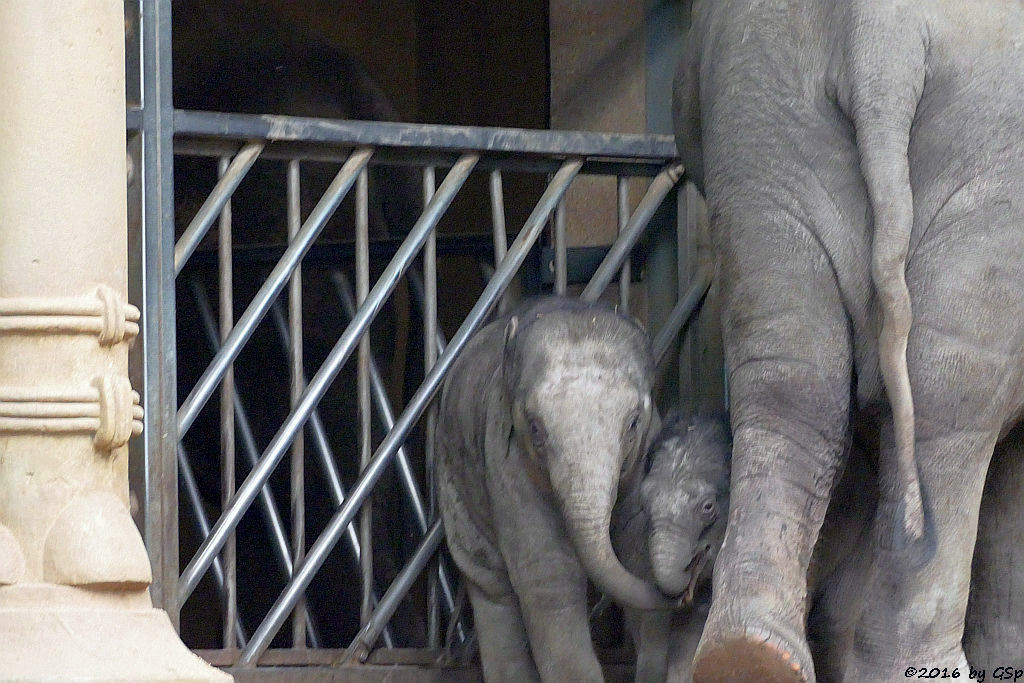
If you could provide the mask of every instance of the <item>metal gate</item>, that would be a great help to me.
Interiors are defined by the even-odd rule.
[[[696,193],[680,191],[674,141],[666,137],[307,119],[173,110],[170,97],[169,2],[125,2],[128,33],[128,148],[133,160],[129,189],[132,299],[143,311],[142,331],[133,355],[133,378],[147,408],[144,434],[133,446],[133,491],[139,500],[139,520],[154,567],[153,599],[175,622],[205,575],[214,577],[221,646],[200,651],[214,665],[287,676],[275,667],[375,663],[435,666],[452,647],[472,643],[456,571],[437,555],[444,536],[434,508],[431,477],[432,398],[466,342],[500,304],[510,283],[546,239],[553,291],[565,294],[580,277],[566,245],[565,193],[578,175],[605,177],[616,198],[619,238],[607,248],[580,294],[594,301],[617,279],[619,305],[630,307],[630,256],[659,208],[671,215],[680,265],[675,305],[660,323],[653,346],[662,359],[709,288],[710,269],[696,254]],[[287,185],[280,189],[288,209],[288,244],[253,255],[232,248],[231,196],[257,160],[286,167]],[[388,309],[404,277],[422,321],[423,378],[403,405],[394,405],[378,364],[369,329]],[[368,176],[370,169],[392,164],[417,169],[423,184],[423,211],[401,240],[370,241]],[[274,345],[288,377],[277,392],[288,397],[287,414],[271,427],[273,436],[261,444],[235,370],[265,318],[263,345]],[[258,514],[283,584],[273,588],[272,603],[253,617],[239,612],[238,567],[238,524]],[[439,333],[438,254],[467,253],[488,263],[486,284],[450,341]],[[337,591],[359,595],[359,628],[338,647],[322,638],[323,624],[336,618],[328,604],[306,604],[309,586],[339,543],[347,547],[349,573],[337,580]],[[375,505],[401,507],[418,539],[386,586],[373,573],[371,515],[359,516],[372,492]],[[316,371],[305,376],[303,279],[316,279],[336,297],[328,316],[348,321]],[[176,240],[172,183],[176,157],[216,158],[219,176],[205,201]],[[436,235],[437,224],[471,177],[481,177],[491,216],[490,234],[452,238]],[[348,362],[355,361],[355,413],[345,418],[357,426],[358,442],[352,452],[337,452],[319,404]],[[506,227],[504,180],[510,173],[541,177],[543,189],[524,224]],[[389,622],[415,582],[426,573],[422,642],[404,642],[389,630]],[[335,162],[341,167],[311,213],[302,217],[299,203],[304,163]],[[212,402],[218,403],[215,463],[187,451],[183,442]],[[307,460],[324,486],[329,514],[316,536],[307,539]],[[345,200],[354,210],[354,242],[338,246],[317,243],[325,224]],[[178,387],[178,353],[206,348],[212,358],[193,385]],[[261,282],[241,315],[235,317],[236,270],[255,263]],[[194,554],[179,559],[179,506],[202,540]],[[194,470],[219,468],[220,502],[204,499]],[[187,306],[197,314],[198,339],[176,337],[176,313]],[[273,486],[274,471],[288,458],[287,487]],[[629,188],[638,178],[647,184],[641,200],[632,207]],[[397,491],[374,488],[392,465]],[[202,247],[215,223],[216,248]],[[418,442],[408,439],[415,428],[424,430]],[[379,265],[371,282],[371,252]],[[215,288],[218,306],[211,305],[209,288]]]

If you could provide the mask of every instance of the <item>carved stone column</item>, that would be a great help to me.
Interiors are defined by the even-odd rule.
[[[6,0],[0,3],[0,280],[0,678],[7,680],[231,680],[192,655],[179,641],[164,612],[153,609],[148,592],[151,573],[145,548],[128,512],[127,439],[141,431],[142,409],[127,377],[127,349],[138,332],[139,311],[126,303],[127,275],[123,3],[119,0]]]

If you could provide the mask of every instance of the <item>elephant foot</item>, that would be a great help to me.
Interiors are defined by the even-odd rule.
[[[695,657],[693,680],[697,683],[736,683],[752,681],[767,683],[809,683],[815,680],[813,665],[810,653],[804,639],[796,633],[784,628],[744,626],[718,627],[710,619]]]

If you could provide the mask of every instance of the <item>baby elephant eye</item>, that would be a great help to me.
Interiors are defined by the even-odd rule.
[[[627,428],[629,432],[636,432],[639,426],[640,418],[639,414],[634,414],[628,424]]]
[[[709,524],[717,518],[718,514],[718,506],[715,500],[711,498],[707,498],[698,503],[698,512],[704,521]]]

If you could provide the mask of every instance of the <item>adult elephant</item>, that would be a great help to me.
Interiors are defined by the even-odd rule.
[[[852,416],[874,415],[881,429],[879,492],[864,599],[844,674],[846,680],[896,680],[908,666],[953,667],[966,664],[961,642],[982,489],[995,443],[1020,417],[1024,345],[1024,6],[1018,0],[929,0],[695,0],[691,30],[675,86],[676,132],[684,163],[707,197],[723,289],[723,327],[730,384],[734,453],[728,533],[714,574],[714,601],[696,660],[696,680],[814,680],[805,634],[807,566],[846,450]]]

